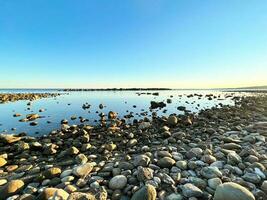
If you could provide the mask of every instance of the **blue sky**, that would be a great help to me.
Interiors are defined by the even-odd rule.
[[[95,0],[0,0],[0,88],[21,87],[39,88],[46,87],[158,87],[185,88],[234,87],[257,85],[267,85],[267,0],[223,0],[219,1],[209,0]]]

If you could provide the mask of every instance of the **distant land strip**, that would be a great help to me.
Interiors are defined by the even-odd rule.
[[[70,89],[65,88],[67,89],[62,89],[59,91],[146,91],[163,90],[173,90],[169,88],[104,88],[100,89],[86,88],[68,88]]]

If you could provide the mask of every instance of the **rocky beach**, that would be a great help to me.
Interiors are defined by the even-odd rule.
[[[207,200],[267,200],[267,156],[266,152],[267,122],[267,95],[256,95],[248,97],[235,98],[235,106],[227,105],[203,110],[195,115],[188,113],[166,116],[157,116],[157,112],[153,112],[153,118],[134,119],[132,124],[127,124],[124,119],[119,119],[116,112],[110,111],[107,115],[103,114],[99,125],[91,126],[83,124],[69,125],[67,120],[62,120],[61,129],[53,131],[47,135],[36,137],[32,137],[25,134],[1,134],[0,139],[0,200],[30,200],[34,199],[45,200],[76,200],[111,199],[152,200],[156,199],[165,200],[196,200],[200,199]],[[156,105],[154,101],[151,105]]]
[[[0,104],[3,103],[13,102],[23,100],[27,100],[32,101],[44,98],[47,98],[56,97],[60,95],[60,93],[0,93]]]

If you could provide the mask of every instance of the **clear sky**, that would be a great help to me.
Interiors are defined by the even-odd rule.
[[[106,87],[159,87],[186,88],[231,87],[263,85],[267,85],[267,0],[261,0],[111,0],[0,0],[0,88],[12,88],[69,87],[101,88]]]

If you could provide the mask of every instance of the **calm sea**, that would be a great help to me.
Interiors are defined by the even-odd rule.
[[[80,118],[80,116],[89,120],[85,124],[95,125],[96,124],[95,120],[99,120],[99,113],[102,112],[107,114],[110,111],[118,112],[120,118],[132,112],[135,118],[141,118],[145,117],[139,114],[146,111],[148,111],[148,118],[151,114],[149,109],[150,105],[150,101],[164,101],[165,103],[168,98],[172,99],[172,103],[166,105],[166,113],[162,113],[163,109],[158,111],[158,115],[168,115],[174,113],[179,114],[183,112],[177,110],[177,106],[185,106],[189,110],[196,114],[199,110],[212,107],[221,104],[233,105],[234,102],[229,98],[224,98],[230,94],[234,95],[248,95],[244,93],[223,92],[218,90],[169,90],[167,91],[148,91],[151,92],[159,92],[159,96],[147,95],[138,95],[136,91],[98,91],[76,92],[61,92],[63,95],[53,98],[47,98],[33,101],[29,111],[27,105],[28,101],[20,101],[2,104],[0,104],[0,133],[18,133],[25,132],[32,136],[48,134],[52,130],[60,128],[60,123],[62,119],[67,119],[70,124],[80,124],[79,119],[73,120],[69,119],[74,115]],[[30,126],[28,122],[19,122],[20,119],[31,113],[37,113],[44,118],[37,119],[38,125],[36,126]],[[57,90],[33,90],[23,89],[5,90],[1,89],[0,93],[6,93],[53,92],[60,92]],[[198,96],[188,97],[191,94],[201,94],[205,96],[207,94],[213,94],[220,97],[210,100],[204,97],[200,98]],[[91,105],[90,109],[84,110],[82,107],[85,102]],[[22,117],[12,117],[16,113],[21,113]],[[101,102],[105,106],[102,110],[98,107]],[[39,113],[39,109],[45,109],[44,112]],[[47,123],[47,121],[51,121],[51,123]],[[131,120],[128,121],[130,124]]]

